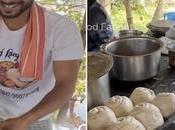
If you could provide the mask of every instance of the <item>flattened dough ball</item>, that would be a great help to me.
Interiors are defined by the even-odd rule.
[[[106,130],[146,130],[142,124],[143,123],[141,123],[133,117],[131,116],[127,116],[125,117],[121,117],[117,119],[117,122],[113,123],[112,123],[108,126]]]
[[[159,127],[163,125],[164,121],[163,117],[160,111],[155,105],[148,103],[142,103],[137,105],[136,105],[133,110],[134,111],[131,111],[130,115],[133,116],[139,121],[143,124],[146,129],[147,130],[154,130]]]
[[[99,106],[94,108],[88,112],[88,130],[105,130],[108,125],[113,122],[117,122],[116,121],[115,113],[109,108],[105,106]]]
[[[117,96],[114,96],[110,98],[107,100],[106,99],[105,105],[109,107],[109,108],[113,110],[116,116],[116,117],[120,117],[125,116],[130,112],[133,110],[133,105],[132,101],[127,97],[125,96],[121,96],[115,95]]]
[[[131,99],[134,105],[136,105],[140,103],[145,103],[143,102],[147,103],[145,102],[150,102],[155,98],[155,94],[153,90],[147,88],[139,87],[137,89],[136,87],[130,96],[130,100]]]
[[[173,93],[159,93],[156,97],[152,102],[153,104],[159,108],[163,116],[163,117],[167,118],[172,115],[175,111],[175,94]]]

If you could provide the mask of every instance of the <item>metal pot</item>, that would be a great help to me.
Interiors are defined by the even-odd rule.
[[[143,35],[143,32],[142,31],[134,30],[120,30],[119,33],[119,37],[130,37]]]
[[[175,25],[173,21],[162,20],[158,20],[153,22],[152,22],[146,25],[146,26],[150,31],[151,33],[152,31],[153,36],[157,38],[159,38],[163,36],[165,36],[166,32],[171,28],[169,27],[173,27]]]
[[[148,33],[152,35],[150,36],[156,37],[154,38],[159,38],[163,36],[165,36],[166,31],[168,31],[168,29],[164,29],[163,27],[163,29],[161,28],[155,27],[150,24],[149,24],[145,26],[149,29]]]
[[[89,52],[88,55],[88,108],[90,109],[94,107],[99,105],[103,105],[105,100],[110,97],[110,93],[109,78],[108,72],[110,71],[113,65],[113,60],[112,56],[107,55],[99,52]]]
[[[136,81],[145,80],[150,78],[158,74],[160,64],[161,50],[163,47],[163,43],[157,39],[149,37],[128,37],[126,38],[121,38],[109,43],[103,44],[101,47],[101,51],[110,55],[113,56],[114,60],[114,64],[112,69],[112,73],[113,77],[119,79],[119,80],[132,81]]]

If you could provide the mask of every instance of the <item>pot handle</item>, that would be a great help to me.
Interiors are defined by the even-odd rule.
[[[103,53],[107,54],[106,49],[105,51],[106,45],[107,44],[103,44],[101,45],[100,46],[100,51]]]

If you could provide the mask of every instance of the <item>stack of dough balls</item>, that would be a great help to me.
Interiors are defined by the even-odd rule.
[[[110,123],[115,122],[116,122],[116,118],[114,112],[109,108],[105,106],[100,106],[96,107],[89,111],[88,116],[88,130],[106,130],[106,128]]]
[[[105,106],[100,106],[93,109],[89,111],[88,118],[88,130],[155,130],[163,125],[164,121],[163,117],[166,118],[170,117],[174,112],[175,114],[175,94],[173,93],[160,93],[156,96],[155,97],[154,91],[146,88],[141,87],[137,87],[132,93],[129,98],[125,96],[119,96],[117,95],[112,97],[105,101]]]
[[[153,90],[147,88],[139,87],[135,89],[134,90],[131,95],[130,98],[132,101],[134,105],[136,105],[140,103],[145,103],[143,102],[147,103],[145,102],[150,102],[155,98],[155,94]]]
[[[113,123],[112,122],[106,130],[146,130],[142,124],[133,117],[131,116],[127,116],[125,117],[121,117],[117,119],[117,122]]]
[[[124,96],[113,96],[113,97],[108,99],[105,103],[106,106],[113,110],[116,116],[116,117],[120,117],[125,116],[130,112],[133,110],[133,104],[132,102],[128,97]]]
[[[167,118],[172,115],[175,111],[175,94],[173,93],[159,93],[156,97],[152,102],[153,104],[159,108],[164,118]]]
[[[148,103],[141,103],[137,105],[136,105],[133,110],[134,111],[131,111],[130,115],[133,116],[139,121],[143,124],[146,129],[147,130],[154,130],[159,127],[163,125],[164,121],[163,117],[160,111],[155,105]]]

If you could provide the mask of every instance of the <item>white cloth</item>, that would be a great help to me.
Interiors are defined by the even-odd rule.
[[[17,74],[11,72],[15,72],[18,67],[17,59],[19,58],[19,52],[22,45],[25,32],[26,26],[17,31],[13,31],[9,30],[5,23],[1,23],[0,28],[0,118],[6,119],[10,118],[17,117],[29,111],[41,101],[45,96],[47,94],[54,88],[55,80],[52,66],[52,62],[55,61],[81,59],[83,52],[83,46],[81,37],[78,29],[74,22],[73,22],[64,16],[45,10],[46,30],[46,36],[44,60],[44,76],[43,80],[29,82],[24,79],[15,79]],[[7,72],[9,72],[11,76],[7,77]],[[13,77],[10,80],[9,77]],[[25,80],[22,83],[21,80]]]

